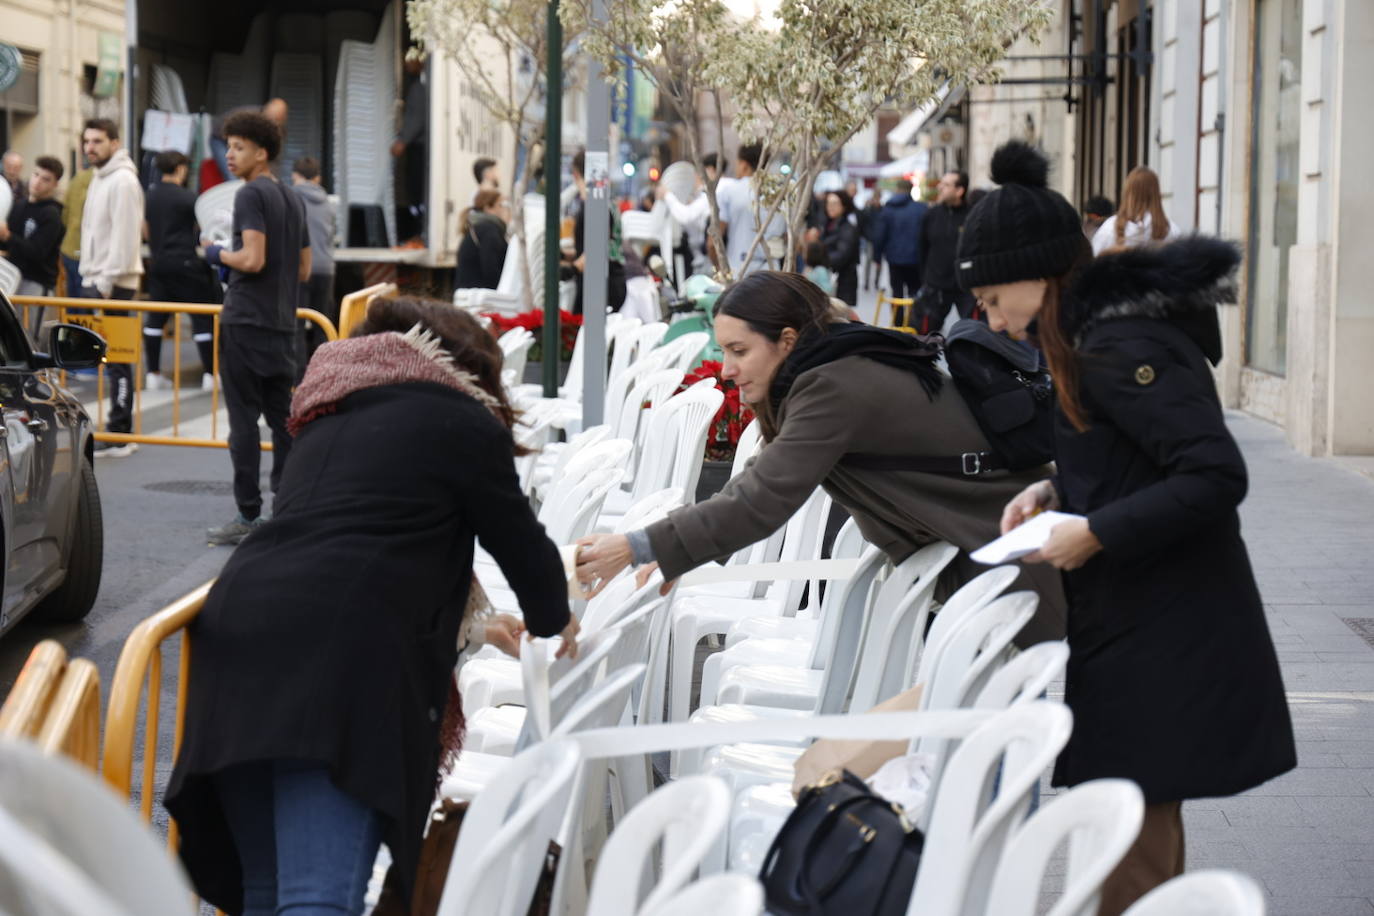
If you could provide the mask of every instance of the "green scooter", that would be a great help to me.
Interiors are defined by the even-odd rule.
[[[709,336],[708,342],[692,365],[709,360],[720,361],[723,354],[715,340],[713,330],[712,311],[724,287],[709,276],[696,273],[685,281],[682,294],[679,298],[669,303],[670,325],[664,339],[666,343],[686,333],[705,331]]]

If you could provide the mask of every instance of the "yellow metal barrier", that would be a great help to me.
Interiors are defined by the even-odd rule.
[[[908,328],[911,312],[907,311],[903,313],[904,321],[899,325],[897,321],[897,308],[909,308],[915,304],[914,298],[893,298],[888,296],[885,290],[880,289],[876,299],[873,325],[881,325],[881,312],[884,305],[889,306],[889,326],[898,329]]]
[[[220,448],[228,448],[227,439],[219,438],[219,318],[223,307],[219,305],[56,297],[13,296],[9,298],[16,307],[56,309],[59,321],[70,321],[87,326],[107,337],[111,349],[105,362],[127,362],[134,366],[134,385],[133,432],[128,434],[96,431],[95,439],[109,442]],[[181,387],[172,388],[172,412],[171,435],[145,435],[142,426],[142,321],[140,316],[145,313],[163,313],[213,316],[214,366],[209,368],[216,380],[211,395],[211,428],[209,439],[181,435]],[[338,331],[328,317],[312,309],[297,309],[298,319],[312,322],[321,328],[327,340],[338,340]],[[182,322],[173,319],[173,378],[179,379],[181,374]],[[97,377],[97,427],[104,426],[105,382],[103,366]],[[94,309],[122,310],[131,313],[127,318],[78,313]],[[263,441],[262,450],[271,451],[271,441]]]
[[[98,668],[90,660],[77,658],[70,661],[51,703],[48,715],[38,735],[38,744],[43,753],[62,754],[75,760],[94,772],[98,770],[100,754],[100,683]]]
[[[338,329],[338,337],[347,338],[357,325],[361,324],[372,301],[378,298],[394,298],[398,292],[398,287],[393,283],[380,283],[344,296],[341,300]]]
[[[67,665],[67,652],[57,641],[49,639],[40,642],[33,648],[13,687],[0,708],[0,737],[35,739],[47,717]]]
[[[102,772],[107,783],[126,796],[130,796],[133,782],[134,745],[145,681],[147,688],[141,792],[141,812],[145,821],[151,822],[155,789],[154,781],[160,741],[159,717],[162,685],[162,647],[167,640],[179,634],[182,638],[178,668],[172,759],[176,757],[182,740],[191,655],[191,647],[185,627],[198,615],[213,582],[209,582],[138,624],[125,641],[112,682],[106,717],[106,732],[102,758]],[[168,848],[177,849],[178,832],[174,821],[169,824]]]

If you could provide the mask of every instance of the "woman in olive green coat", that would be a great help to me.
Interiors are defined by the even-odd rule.
[[[716,305],[714,324],[717,341],[724,351],[724,378],[734,382],[761,419],[766,444],[747,469],[712,499],[674,511],[664,520],[627,535],[601,535],[583,539],[577,574],[586,585],[607,581],[628,565],[657,562],[668,582],[697,566],[722,559],[781,528],[819,485],[853,516],[865,538],[897,563],[931,541],[946,540],[962,550],[941,584],[945,593],[984,570],[966,554],[998,537],[1001,508],[1023,488],[1048,473],[1044,468],[974,474],[879,470],[847,463],[846,455],[943,458],[990,451],[990,445],[955,388],[936,366],[936,347],[910,335],[832,319],[829,299],[817,288],[796,274],[758,271],[730,287]],[[1025,567],[1018,587],[1035,589],[1041,596],[1040,609],[1017,640],[1023,645],[1064,636],[1064,600],[1058,574],[1043,567]]]

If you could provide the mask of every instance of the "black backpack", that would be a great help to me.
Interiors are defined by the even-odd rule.
[[[1018,471],[1041,466],[1053,460],[1054,396],[1053,380],[1037,352],[991,330],[986,324],[972,318],[958,321],[944,340],[944,355],[952,380],[990,444],[991,451],[964,453],[960,455],[920,457],[851,453],[842,460],[849,467],[882,470],[909,470],[967,476],[974,476],[996,470]]]

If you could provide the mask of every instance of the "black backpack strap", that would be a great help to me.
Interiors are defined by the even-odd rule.
[[[995,471],[1006,470],[1009,466],[995,452],[968,452],[955,456],[918,456],[884,455],[868,453],[849,453],[842,457],[840,464],[847,467],[866,470],[907,471],[974,477]]]

